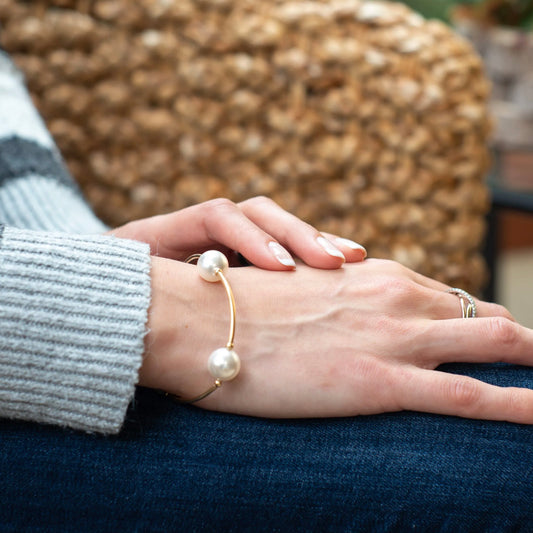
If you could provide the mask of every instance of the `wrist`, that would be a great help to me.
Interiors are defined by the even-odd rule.
[[[159,257],[152,257],[152,272],[151,276],[152,296],[148,319],[148,332],[145,339],[145,350],[139,380],[140,385],[161,389],[186,397],[191,397],[197,394],[199,390],[210,385],[212,380],[207,369],[207,359],[214,347],[218,347],[227,334],[227,298],[222,287],[217,284],[208,284],[199,277],[195,266]]]

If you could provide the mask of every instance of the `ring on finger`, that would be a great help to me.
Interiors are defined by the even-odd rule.
[[[458,288],[451,288],[446,291],[447,292],[454,294],[458,296],[461,302],[462,318],[475,318],[477,314],[477,309],[475,301],[473,297],[466,291],[462,289]]]

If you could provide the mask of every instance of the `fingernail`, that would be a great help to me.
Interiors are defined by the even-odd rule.
[[[290,267],[296,267],[296,263],[290,254],[285,248],[275,241],[272,241],[267,244],[275,257],[282,265]]]
[[[363,253],[366,258],[367,254],[366,248],[352,240],[344,238],[338,237],[337,239],[336,237],[336,242],[349,248],[353,250],[361,250]]]
[[[341,251],[336,247],[330,241],[320,235],[317,239],[318,244],[331,256],[340,258],[345,261],[345,257]]]

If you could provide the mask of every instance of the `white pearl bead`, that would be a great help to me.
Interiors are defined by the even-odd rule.
[[[229,264],[225,255],[216,250],[210,250],[203,253],[198,259],[197,264],[200,276],[207,281],[214,282],[219,281],[219,277],[217,275],[217,270],[220,270],[224,273],[228,270]]]
[[[234,379],[238,374],[240,370],[240,358],[234,350],[223,347],[224,348],[219,348],[211,353],[208,360],[208,367],[209,371],[213,377],[222,381],[228,381]]]

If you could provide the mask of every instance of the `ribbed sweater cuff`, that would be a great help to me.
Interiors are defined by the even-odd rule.
[[[31,231],[5,227],[1,238],[0,255],[0,281],[3,287],[0,308],[0,416],[62,425],[87,431],[114,433],[119,431],[128,405],[133,395],[144,348],[144,339],[150,295],[150,259],[148,246],[137,242],[101,236],[85,236]]]

